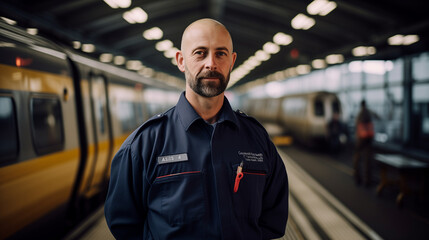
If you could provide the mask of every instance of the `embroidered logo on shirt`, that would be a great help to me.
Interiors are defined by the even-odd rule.
[[[238,154],[243,157],[246,161],[253,162],[263,162],[263,154],[261,153],[244,152],[243,152],[239,151]]]
[[[164,156],[160,156],[157,158],[158,164],[163,164],[177,162],[188,161],[188,158],[187,153],[181,153],[183,154],[179,154]]]

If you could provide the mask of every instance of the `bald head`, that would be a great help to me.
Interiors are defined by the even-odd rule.
[[[214,33],[218,36],[223,36],[227,37],[229,46],[231,53],[233,50],[233,46],[232,39],[228,31],[224,25],[214,19],[204,18],[205,19],[200,19],[190,24],[185,30],[182,36],[181,49],[183,52],[188,47],[189,43],[194,41],[196,36],[200,34]]]
[[[212,19],[200,19],[189,25],[185,30],[182,37],[181,50],[176,53],[176,59],[177,65],[180,71],[184,72],[187,84],[187,94],[196,94],[204,98],[221,97],[228,84],[230,75],[237,55],[233,50],[232,41],[230,34],[224,25]]]

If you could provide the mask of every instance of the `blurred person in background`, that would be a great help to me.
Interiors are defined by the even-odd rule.
[[[371,111],[367,108],[365,99],[361,101],[361,108],[356,120],[356,143],[355,150],[353,158],[354,174],[354,178],[357,185],[360,185],[362,182],[362,177],[365,186],[369,186],[371,179],[372,148],[372,144],[374,136],[374,128]],[[361,171],[361,166],[363,169],[363,174]]]
[[[340,117],[340,113],[336,110],[333,114],[332,119],[328,122],[327,127],[327,141],[329,146],[328,146],[331,153],[338,153],[340,150],[341,146],[345,144],[347,140],[346,130],[345,126],[341,120]]]
[[[186,91],[181,95],[177,105],[166,112],[158,115],[147,121],[129,136],[113,159],[109,189],[105,205],[105,213],[108,226],[117,239],[255,239],[271,239],[283,237],[285,231],[288,214],[288,181],[284,164],[266,131],[257,121],[241,112],[233,110],[224,94],[236,57],[229,31],[220,23],[211,19],[201,19],[188,26],[183,33],[181,49],[175,56],[180,70],[185,73],[186,83]]]

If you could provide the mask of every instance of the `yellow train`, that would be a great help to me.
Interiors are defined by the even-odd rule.
[[[109,178],[111,159],[127,136],[156,111],[161,111],[175,104],[180,93],[178,89],[164,87],[135,73],[90,59],[63,48],[41,37],[29,35],[20,29],[0,21],[0,239],[40,239],[57,238],[54,232],[60,233],[80,220],[103,201]],[[163,94],[154,102],[148,102],[145,94],[152,89],[156,89],[157,94]]]

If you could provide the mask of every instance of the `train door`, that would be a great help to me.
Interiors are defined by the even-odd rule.
[[[90,116],[92,123],[92,129],[88,129],[89,134],[93,135],[93,144],[94,152],[93,159],[87,167],[89,167],[89,175],[86,184],[85,194],[87,197],[91,197],[102,189],[107,180],[106,178],[108,165],[112,156],[112,151],[113,143],[111,123],[108,103],[107,81],[105,77],[91,73],[89,77],[90,108]]]

